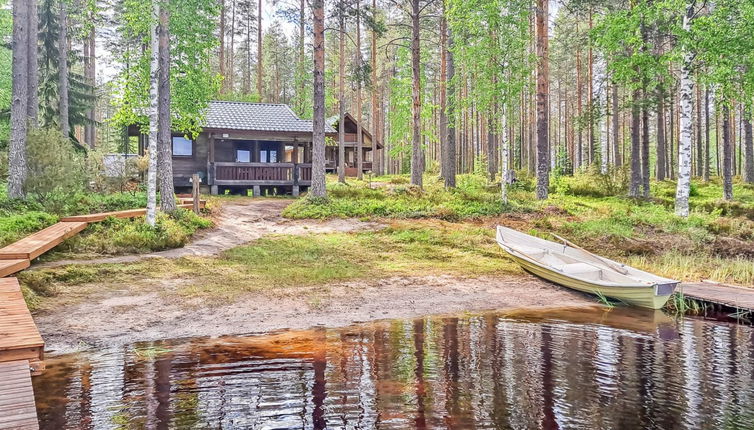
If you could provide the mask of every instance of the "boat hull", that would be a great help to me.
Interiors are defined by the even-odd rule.
[[[509,256],[515,260],[523,269],[537,276],[566,287],[583,292],[591,294],[602,295],[609,298],[616,299],[628,304],[651,309],[661,309],[666,303],[671,295],[657,295],[655,285],[639,286],[610,286],[600,285],[581,280],[538,265],[513,253],[507,252]]]

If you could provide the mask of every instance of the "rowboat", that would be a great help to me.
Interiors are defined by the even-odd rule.
[[[673,293],[679,281],[657,276],[591,253],[557,236],[563,243],[556,243],[501,226],[497,226],[497,241],[504,251],[525,270],[535,275],[560,285],[580,291],[619,300],[628,304],[653,309],[661,309]]]

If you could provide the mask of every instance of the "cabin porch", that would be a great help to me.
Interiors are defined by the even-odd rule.
[[[276,136],[264,139],[249,139],[248,136],[210,133],[208,138],[207,183],[212,194],[223,194],[227,192],[235,194],[252,194],[256,196],[267,194],[288,194],[297,195],[311,185],[311,142],[297,139]]]

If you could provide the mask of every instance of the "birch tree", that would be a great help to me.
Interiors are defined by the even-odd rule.
[[[160,5],[158,0],[152,0],[152,12],[150,24],[150,46],[151,50],[150,73],[150,120],[148,143],[147,200],[147,205],[146,222],[151,226],[156,225],[156,214],[157,206],[156,202],[157,180],[157,159],[159,131],[159,80],[160,76],[159,69],[160,64],[159,45],[159,35]]]
[[[681,78],[679,87],[680,109],[680,134],[679,138],[678,175],[675,210],[677,215],[684,217],[689,216],[689,200],[692,169],[691,158],[693,125],[692,124],[692,99],[694,92],[694,83],[692,79],[692,68],[693,54],[687,47],[683,55],[683,62],[681,66]],[[683,21],[683,32],[690,32],[692,18],[694,14],[694,1],[687,6]]]

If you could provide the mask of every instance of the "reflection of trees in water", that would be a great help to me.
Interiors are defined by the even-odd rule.
[[[505,319],[491,313],[477,317],[425,319],[379,323],[340,330],[313,330],[256,337],[192,341],[161,346],[149,345],[156,353],[146,354],[138,347],[48,360],[48,372],[34,380],[43,428],[140,427],[220,427],[231,428],[265,426],[317,428],[351,426],[365,428],[468,428],[474,426],[500,428],[619,428],[630,427],[686,428],[754,427],[754,414],[749,407],[754,401],[754,329],[691,319],[663,324],[665,333],[677,325],[680,335],[663,336],[656,323],[631,324],[633,331],[621,330],[618,324],[561,323],[543,318],[534,322]]]

